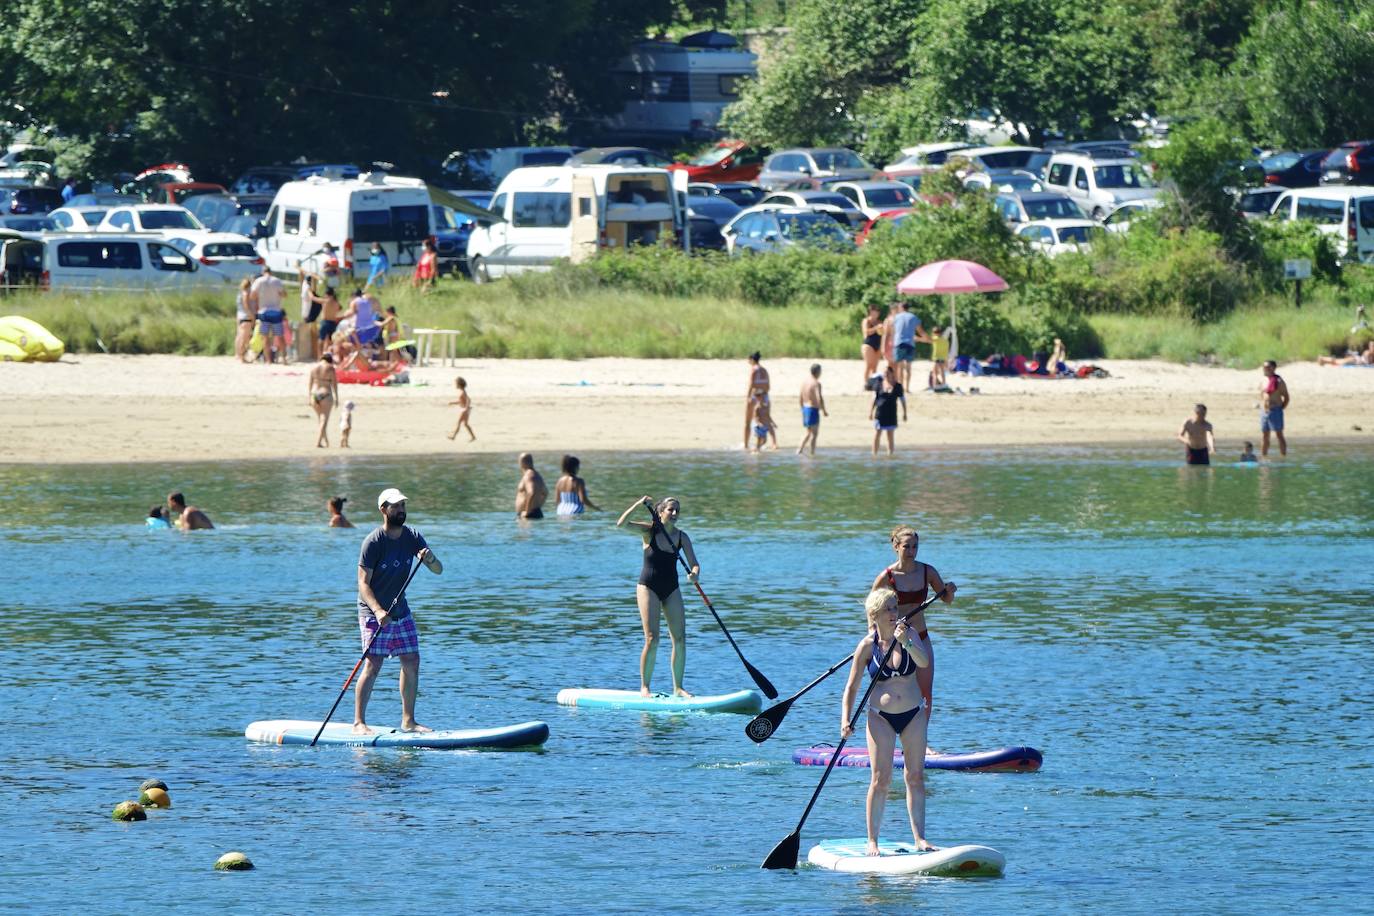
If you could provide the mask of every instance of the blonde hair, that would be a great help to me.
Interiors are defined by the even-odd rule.
[[[240,282],[239,289],[242,291],[246,291],[250,289],[252,284],[252,278],[246,277]]]
[[[891,530],[890,537],[891,544],[895,546],[899,540],[909,534],[915,537],[919,544],[919,534],[914,528],[908,525],[900,525]]]
[[[897,595],[891,588],[881,587],[871,591],[866,598],[864,604],[869,624],[876,624],[876,617],[886,610],[897,605]]]

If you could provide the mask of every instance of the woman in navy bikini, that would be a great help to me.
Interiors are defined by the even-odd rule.
[[[925,838],[925,800],[923,778],[928,706],[923,705],[917,672],[928,666],[929,658],[920,642],[913,639],[914,631],[899,615],[896,594],[886,586],[870,592],[865,604],[870,631],[857,645],[841,705],[841,736],[847,739],[854,733],[849,724],[858,690],[866,671],[876,683],[870,698],[866,734],[872,776],[866,802],[867,854],[877,856],[883,812],[891,782],[895,745],[900,740],[906,764],[904,771],[908,813],[917,850],[935,849]]]
[[[681,506],[676,498],[666,497],[656,504],[646,495],[627,508],[617,522],[617,527],[628,526],[638,530],[644,541],[643,562],[636,591],[645,640],[641,655],[641,695],[648,696],[660,637],[660,614],[667,619],[672,645],[671,663],[674,696],[691,697],[683,686],[685,666],[685,613],[677,576],[678,550],[682,551],[689,566],[689,581],[695,582],[700,571],[689,536],[675,526]],[[641,505],[649,507],[656,517],[656,522],[627,521],[631,513]]]

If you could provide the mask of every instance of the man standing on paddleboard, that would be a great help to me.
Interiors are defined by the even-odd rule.
[[[387,488],[377,498],[384,524],[368,535],[362,544],[358,573],[358,611],[362,643],[366,653],[364,666],[356,688],[353,732],[371,735],[365,716],[373,685],[387,656],[399,656],[401,668],[399,681],[402,705],[401,731],[424,732],[431,730],[417,723],[414,716],[419,667],[418,634],[405,596],[401,593],[410,573],[412,558],[416,558],[435,574],[442,573],[442,564],[428,547],[424,538],[415,528],[405,525],[407,497],[395,488]]]

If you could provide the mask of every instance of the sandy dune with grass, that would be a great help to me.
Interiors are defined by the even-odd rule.
[[[412,385],[388,387],[342,385],[341,397],[357,402],[351,452],[356,455],[535,451],[548,464],[564,451],[685,449],[740,450],[748,367],[744,361],[615,359],[561,360],[464,359],[454,366],[411,369]],[[244,366],[227,357],[77,355],[53,364],[0,363],[0,462],[21,463],[211,460],[302,457],[319,454],[307,392],[308,364]],[[1196,401],[1207,403],[1223,457],[1238,453],[1243,439],[1258,441],[1257,400],[1260,371],[1186,366],[1157,361],[1106,361],[1109,379],[1067,380],[950,376],[962,394],[912,393],[908,399],[911,420],[897,431],[898,452],[919,448],[1017,446],[1141,442],[1164,450]],[[1294,398],[1287,417],[1289,439],[1296,445],[1320,439],[1374,438],[1374,370],[1297,364],[1280,367]],[[829,416],[821,426],[820,450],[869,448],[873,434],[858,360],[822,360]],[[797,395],[810,360],[768,360],[780,446],[794,449],[801,436]],[[447,439],[456,418],[454,378],[465,376],[474,405],[475,442]],[[331,451],[338,453],[337,412],[330,422]],[[929,363],[916,362],[916,374],[923,382]]]

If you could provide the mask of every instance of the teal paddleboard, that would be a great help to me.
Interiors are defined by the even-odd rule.
[[[743,690],[723,695],[684,697],[655,694],[644,698],[638,691],[620,690],[567,688],[557,694],[557,702],[562,705],[587,708],[635,710],[654,712],[687,712],[692,711],[715,712],[756,713],[762,708],[762,696],[754,690]]]

